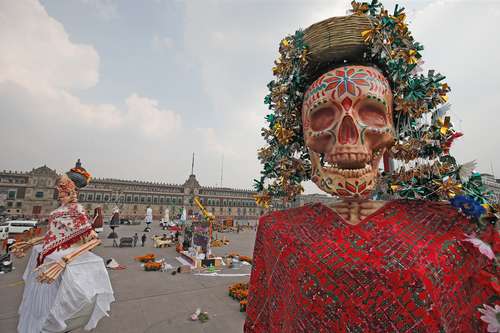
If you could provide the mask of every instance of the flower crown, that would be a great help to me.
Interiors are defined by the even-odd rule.
[[[329,19],[314,25],[304,31],[299,30],[293,35],[287,36],[280,42],[279,51],[280,55],[273,68],[274,79],[268,84],[269,92],[264,101],[272,112],[265,117],[269,125],[261,131],[267,144],[257,152],[263,167],[260,179],[255,179],[255,187],[259,194],[255,196],[257,204],[268,208],[272,196],[291,200],[303,191],[301,183],[311,178],[311,162],[302,136],[301,111],[304,93],[319,71],[327,67],[325,58],[356,61],[372,64],[381,69],[390,83],[394,97],[393,114],[396,133],[395,143],[389,153],[393,159],[399,161],[397,170],[382,173],[376,196],[387,196],[412,199],[448,200],[467,215],[475,218],[486,217],[482,221],[494,222],[497,218],[495,214],[498,208],[489,203],[489,195],[485,190],[480,175],[474,171],[475,163],[470,162],[460,166],[450,152],[451,145],[462,133],[455,131],[450,119],[446,114],[450,107],[447,95],[450,90],[444,76],[432,70],[422,75],[421,70],[423,46],[414,40],[405,21],[404,8],[397,6],[391,14],[376,0],[369,3],[352,1],[351,17]],[[335,47],[335,35],[345,39],[345,34],[352,41]],[[346,47],[353,49],[360,55],[357,59],[349,59],[346,55]],[[322,40],[327,39],[330,47],[321,47]],[[357,28],[343,26],[353,21]],[[319,29],[331,29],[326,33],[320,34]]]

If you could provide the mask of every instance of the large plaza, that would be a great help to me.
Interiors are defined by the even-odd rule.
[[[162,235],[160,228],[156,222],[148,235],[145,247],[125,248],[112,247],[113,240],[105,238],[110,232],[108,226],[100,236],[104,243],[94,251],[105,259],[114,258],[118,263],[127,267],[123,270],[108,270],[114,292],[115,302],[111,304],[110,316],[103,318],[93,332],[211,332],[241,332],[246,314],[239,312],[239,303],[228,296],[228,288],[232,283],[248,281],[248,277],[198,276],[195,272],[172,275],[170,270],[166,272],[146,272],[133,257],[155,252],[158,257],[166,259],[168,264],[177,267],[181,265],[176,259],[178,255],[174,247],[154,248],[150,237],[155,234]],[[29,255],[23,259],[14,259],[15,271],[0,276],[0,292],[2,300],[0,304],[0,333],[16,332],[18,320],[17,311],[22,298],[24,286],[22,277]],[[255,231],[245,229],[238,233],[220,233],[219,238],[223,236],[230,240],[229,244],[223,247],[213,249],[213,254],[222,256],[234,252],[251,257],[255,238]],[[118,237],[131,236],[136,232],[141,236],[145,225],[130,225],[117,228]],[[210,319],[205,323],[191,321],[189,317],[198,307],[207,312]],[[242,266],[238,269],[223,268],[219,273],[226,274],[249,274],[252,266]]]

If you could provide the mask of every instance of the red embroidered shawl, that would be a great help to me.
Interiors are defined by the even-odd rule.
[[[37,266],[42,264],[46,256],[58,250],[67,248],[90,235],[93,229],[84,209],[79,203],[70,203],[65,205],[60,206],[49,215],[49,227],[47,232],[44,237],[43,248],[37,259]]]
[[[479,306],[498,303],[498,299],[488,279],[481,278],[494,271],[491,262],[469,243],[463,242],[464,234],[474,232],[474,225],[448,204],[423,201],[392,201],[355,226],[347,224],[340,216],[321,203],[273,213],[260,219],[254,252],[254,263],[250,283],[245,332],[451,332],[474,332],[486,330],[486,325],[480,319]],[[495,232],[489,229],[486,239]]]

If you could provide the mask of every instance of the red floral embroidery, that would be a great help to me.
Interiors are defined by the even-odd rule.
[[[43,248],[37,260],[38,265],[42,264],[45,257],[56,250],[68,248],[68,247],[86,237],[91,233],[92,227],[86,214],[82,206],[77,203],[72,203],[58,208],[49,215],[49,229],[44,238]]]

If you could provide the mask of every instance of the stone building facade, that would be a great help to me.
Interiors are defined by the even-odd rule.
[[[152,182],[111,179],[92,179],[89,185],[79,191],[79,201],[92,217],[96,207],[102,207],[105,219],[110,219],[113,209],[117,206],[120,210],[120,217],[140,221],[144,219],[146,210],[148,206],[152,207],[154,220],[159,221],[168,209],[170,218],[174,218],[182,213],[184,207],[189,215],[198,212],[193,200],[196,195],[208,211],[212,213],[218,218],[232,218],[240,222],[255,221],[269,210],[278,210],[300,206],[313,202],[322,202],[326,204],[336,201],[333,197],[321,194],[300,195],[292,202],[285,202],[281,200],[273,200],[270,208],[265,210],[257,206],[254,199],[256,192],[252,190],[202,186],[198,182],[195,175],[191,174],[183,184],[169,184]],[[42,166],[28,172],[6,171],[0,172],[0,214],[8,217],[45,219],[51,211],[58,207],[57,195],[55,187],[58,175],[56,171],[46,166]]]
[[[119,208],[121,217],[136,220],[144,219],[147,207],[151,206],[155,220],[160,220],[168,209],[171,218],[180,215],[185,206],[188,215],[199,211],[194,202],[194,197],[198,196],[203,205],[218,218],[226,218],[230,217],[236,220],[248,221],[255,220],[266,211],[256,205],[253,196],[257,193],[253,190],[201,186],[193,173],[183,184],[170,184],[150,182],[113,179],[93,179],[88,186],[80,190],[79,201],[93,217],[95,207],[102,207],[106,219],[110,217],[115,206]],[[58,207],[57,195],[55,187],[58,176],[57,172],[46,166],[42,166],[28,172],[6,171],[0,172],[0,215],[18,218],[24,217],[28,218],[45,219],[52,210]],[[285,203],[280,200],[274,200],[271,210],[285,209],[291,207],[292,203]]]
[[[143,220],[148,206],[152,207],[154,220],[159,220],[164,216],[167,209],[171,218],[178,216],[182,213],[183,208],[186,208],[187,214],[190,215],[199,211],[194,202],[194,197],[197,196],[208,211],[220,218],[226,218],[230,217],[236,220],[256,220],[265,211],[256,205],[253,197],[256,193],[250,190],[215,187],[205,187],[200,185],[195,175],[190,175],[183,185],[136,181],[128,181],[113,179],[95,179],[86,187],[79,192],[79,201],[90,213],[97,207],[102,207],[105,215],[110,215],[116,205],[120,210],[120,216],[134,220]],[[276,204],[280,208],[290,207],[290,205]]]
[[[45,216],[58,206],[57,201],[57,195],[55,189],[56,180],[58,176],[55,170],[50,169],[46,165],[28,172],[18,172],[6,171],[0,172],[0,215],[4,215],[18,217],[30,217],[35,216],[41,218]]]
[[[484,184],[487,190],[491,192],[491,199],[496,203],[500,203],[500,179],[495,179],[494,175],[488,174],[481,174],[483,181]]]

